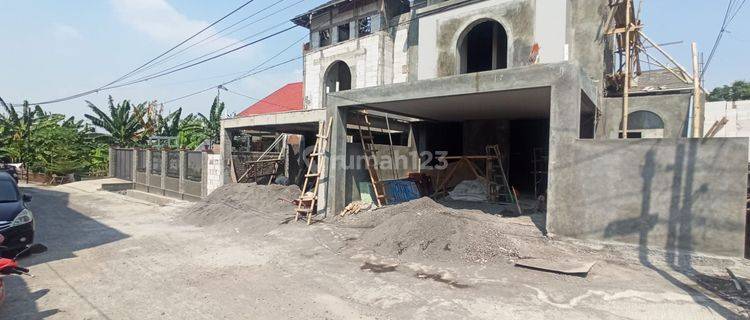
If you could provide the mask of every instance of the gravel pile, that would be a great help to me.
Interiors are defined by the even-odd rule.
[[[488,215],[477,210],[463,210],[448,208],[428,198],[422,198],[413,201],[368,212],[352,217],[352,221],[345,223],[349,226],[360,227],[371,227],[360,239],[361,245],[383,255],[398,256],[407,259],[423,259],[453,262],[487,263],[526,255],[530,252],[536,252],[545,245],[546,240],[540,232],[532,226],[526,226],[503,223],[500,217]]]
[[[294,185],[290,186],[274,185],[269,186],[253,184],[228,184],[217,189],[206,198],[198,202],[184,212],[181,219],[185,222],[199,226],[223,225],[232,227],[240,225],[253,220],[264,219],[277,222],[289,216],[294,216],[294,205],[287,200],[297,199],[300,194],[300,188]]]

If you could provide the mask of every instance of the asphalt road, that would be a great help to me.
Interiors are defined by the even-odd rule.
[[[8,298],[0,310],[0,319],[406,319],[573,319],[716,319],[741,317],[744,310],[718,297],[692,291],[673,281],[690,282],[678,274],[666,274],[618,262],[600,262],[588,278],[553,275],[506,266],[447,266],[406,263],[395,272],[376,273],[362,268],[363,261],[387,260],[367,253],[344,249],[343,242],[348,235],[330,225],[281,224],[274,222],[256,230],[207,230],[183,224],[175,220],[176,215],[187,203],[160,207],[107,192],[96,192],[91,185],[78,184],[64,187],[25,187],[23,191],[34,195],[32,207],[37,219],[38,241],[49,246],[49,252],[24,259],[22,264],[30,267],[35,277],[5,277]],[[413,275],[416,269],[449,272],[465,286],[459,287]]]

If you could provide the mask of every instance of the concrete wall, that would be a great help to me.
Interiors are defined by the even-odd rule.
[[[416,12],[420,15],[419,24],[418,75],[419,80],[455,75],[459,73],[458,45],[462,36],[479,21],[490,19],[499,22],[506,30],[508,37],[508,68],[528,65],[528,57],[532,46],[536,40],[534,32],[535,18],[535,0],[492,0],[472,2],[454,0],[423,8]],[[557,30],[565,30],[565,24],[557,26]],[[443,9],[450,6],[450,10]],[[547,61],[551,63],[560,61]]]
[[[134,179],[133,188],[140,191],[187,200],[197,201],[208,195],[207,188],[207,179],[208,153],[202,153],[202,174],[201,181],[192,181],[186,179],[186,152],[181,150],[179,158],[179,177],[170,177],[166,175],[167,152],[156,150],[146,150],[145,154],[146,160],[146,170],[142,172],[137,171],[138,152],[134,152]],[[164,168],[161,174],[151,174],[151,154],[158,152],[162,154],[162,168]],[[221,182],[221,170],[215,170],[219,176],[212,178]],[[220,155],[211,155],[219,159]]]
[[[750,138],[750,101],[742,101],[730,102],[723,101],[719,102],[707,102],[704,109],[705,110],[704,127],[706,133],[713,126],[715,122],[720,120],[726,116],[728,123],[716,133],[715,137],[741,137]]]
[[[389,37],[386,31],[378,31],[370,35],[342,42],[338,44],[308,53],[304,57],[304,109],[322,109],[325,90],[323,83],[326,71],[335,61],[342,61],[349,66],[352,80],[352,88],[361,88],[375,86],[384,84],[386,63],[384,59],[385,41]]]
[[[692,95],[688,93],[682,94],[657,95],[645,96],[635,96],[630,98],[629,105],[629,113],[643,110],[652,112],[656,114],[663,120],[665,127],[664,138],[673,138],[686,137],[686,133],[689,117],[688,113],[691,107],[691,99]],[[604,111],[604,115],[599,124],[599,137],[606,139],[618,139],[622,120],[622,98],[603,98]]]
[[[568,57],[570,61],[578,65],[598,87],[603,87],[603,81],[604,73],[608,70],[609,58],[609,53],[605,54],[605,51],[612,52],[611,46],[604,35],[604,25],[608,12],[608,0],[568,0],[568,19],[567,28]],[[538,0],[538,5],[540,6],[547,0]],[[541,52],[545,51],[543,46]]]
[[[410,21],[414,16],[410,13],[404,14],[395,19],[393,23],[394,27],[389,31],[393,39],[392,52],[392,76],[389,83],[401,83],[409,80],[410,69],[415,69],[410,62],[410,51],[416,52],[416,46],[412,46],[409,40],[410,33],[417,33],[416,28],[410,27],[417,23]],[[414,66],[416,66],[416,59],[414,59]]]
[[[547,225],[548,231],[554,234],[579,238],[628,242],[653,247],[684,251],[693,251],[741,257],[744,251],[748,140],[739,138],[722,139],[650,139],[596,141],[584,140],[573,142],[566,148],[570,156],[551,163],[550,172],[566,178],[553,181],[558,196],[566,200],[550,203]]]

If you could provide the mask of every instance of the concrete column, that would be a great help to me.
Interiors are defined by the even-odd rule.
[[[146,187],[146,192],[149,192],[151,187],[150,180],[151,171],[152,167],[151,160],[152,156],[152,152],[149,148],[145,150],[146,172],[146,179],[145,183]]]
[[[179,153],[179,192],[180,194],[184,194],[184,187],[186,176],[186,153],[183,149]]]
[[[220,131],[220,141],[221,149],[220,160],[222,164],[221,169],[221,173],[223,181],[222,183],[225,184],[231,183],[231,172],[230,174],[231,166],[231,154],[232,148],[231,144],[232,138],[232,134],[229,129],[222,128]]]
[[[136,177],[137,171],[139,149],[137,148],[133,148],[132,150],[133,158],[132,156],[131,176],[131,181],[134,182],[136,181]]]
[[[108,160],[108,177],[114,177],[115,175],[115,148],[111,146],[109,147]]]
[[[206,153],[205,151],[201,153],[201,197],[206,197],[208,194],[207,190],[208,174],[208,160],[207,151]]]
[[[161,192],[162,195],[165,195],[165,191],[166,187],[165,185],[167,161],[167,152],[163,150],[159,151],[157,151],[161,153],[161,171],[160,169],[161,180],[160,178],[161,183],[160,187],[162,191]]]
[[[548,232],[553,233],[555,228],[557,208],[568,205],[566,191],[560,188],[565,185],[564,181],[566,178],[564,164],[572,162],[575,156],[568,147],[579,137],[582,86],[576,70],[570,67],[563,67],[559,79],[551,86],[550,103],[550,116],[549,157],[547,203],[547,212],[546,227]]]
[[[328,107],[326,118],[333,118],[333,124],[329,140],[329,151],[320,159],[326,162],[328,170],[323,180],[322,178],[320,189],[326,192],[319,197],[318,212],[323,214],[330,213],[332,217],[338,212],[342,211],[346,205],[345,201],[346,181],[346,131],[345,127],[347,119],[346,112],[337,107]],[[332,96],[329,100],[329,106],[336,106],[338,98]]]

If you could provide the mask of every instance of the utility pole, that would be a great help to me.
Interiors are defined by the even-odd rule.
[[[693,138],[701,138],[703,135],[703,115],[702,100],[701,77],[701,73],[699,69],[698,55],[698,51],[696,42],[692,42],[693,81],[694,85],[693,106]]]

